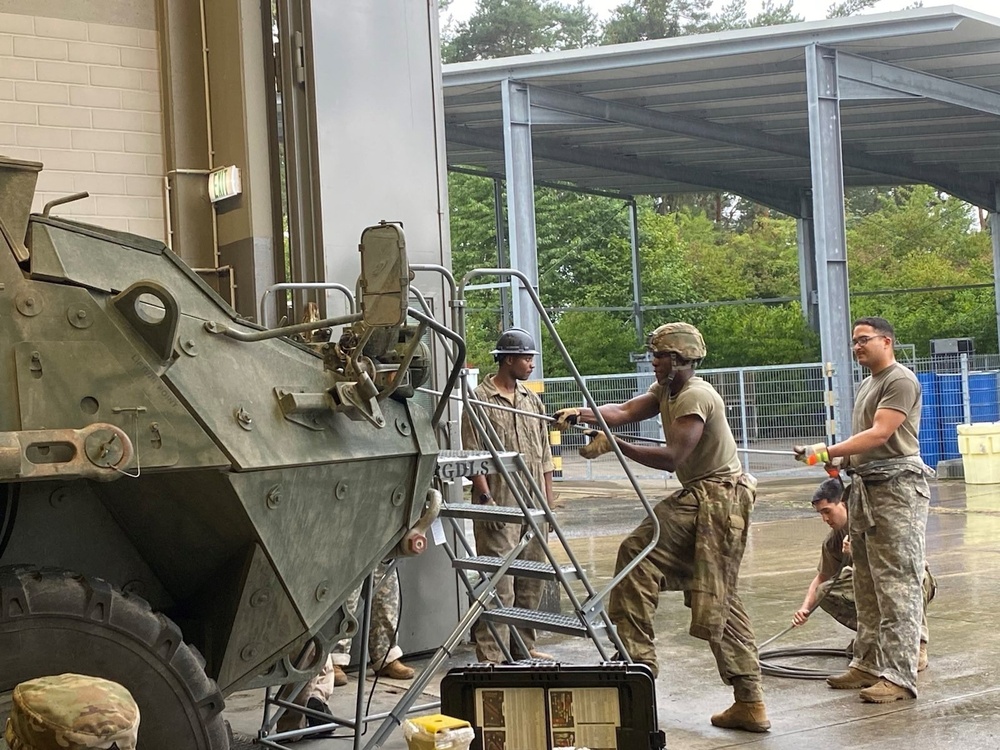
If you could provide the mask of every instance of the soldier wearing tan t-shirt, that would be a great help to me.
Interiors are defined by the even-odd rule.
[[[885,703],[916,698],[921,626],[924,605],[925,531],[929,502],[928,471],[920,457],[918,435],[921,410],[921,387],[914,374],[894,361],[894,329],[884,318],[868,317],[854,322],[853,343],[856,360],[871,372],[858,389],[853,416],[851,437],[828,447],[824,444],[794,447],[799,459],[811,464],[832,462],[836,458],[844,458],[852,479],[848,498],[850,539],[854,563],[853,576],[858,625],[853,658],[847,672],[826,680],[833,689],[860,689],[860,699],[872,703]]]
[[[742,471],[722,398],[709,383],[694,375],[694,368],[706,354],[704,340],[695,327],[685,323],[670,323],[656,329],[649,339],[656,383],[645,393],[625,403],[602,405],[599,411],[609,428],[661,415],[666,446],[647,446],[616,440],[624,455],[646,466],[675,473],[683,488],[657,504],[654,510],[660,533],[654,546],[611,591],[608,612],[631,659],[659,671],[654,641],[653,621],[661,590],[680,590],[692,612],[690,634],[708,640],[724,683],[733,686],[735,702],[730,708],[710,718],[715,726],[763,733],[770,728],[763,700],[757,651],[750,621],[738,593],[737,582],[755,496],[754,481]],[[654,523],[647,518],[622,542],[617,557],[616,574],[634,561],[653,541]],[[590,409],[564,409],[553,414],[559,429],[578,422],[596,423],[596,417]],[[593,458],[612,449],[607,434],[590,429],[591,442],[580,451],[585,458]]]

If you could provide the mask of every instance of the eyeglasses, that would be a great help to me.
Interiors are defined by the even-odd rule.
[[[852,345],[856,347],[857,346],[864,346],[872,340],[878,338],[885,338],[885,336],[880,334],[868,336],[866,335],[860,336],[852,339]]]
[[[674,352],[666,351],[656,351],[650,350],[650,353],[653,359],[659,359],[668,358],[672,356]]]

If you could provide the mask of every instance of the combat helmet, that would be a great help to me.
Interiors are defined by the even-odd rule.
[[[49,748],[68,750],[82,750],[113,747],[122,750],[136,750],[140,718],[139,709],[129,691],[120,684],[97,677],[69,673],[37,678],[20,683],[13,690],[10,714],[3,735],[11,750],[45,750]]]
[[[510,328],[503,332],[497,340],[495,349],[490,352],[497,362],[502,355],[535,355],[539,354],[535,346],[534,340],[528,332],[520,328]]]
[[[660,326],[652,332],[649,338],[648,349],[652,351],[664,351],[676,354],[679,358],[691,362],[698,362],[706,356],[707,350],[701,333],[695,326],[682,322],[672,322]]]

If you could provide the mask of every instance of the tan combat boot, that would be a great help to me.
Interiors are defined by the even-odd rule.
[[[928,665],[928,660],[927,643],[922,641],[921,640],[919,647],[919,652],[917,670],[919,672],[924,671]]]
[[[736,701],[731,707],[720,713],[711,716],[711,723],[715,726],[730,729],[738,729],[757,733],[769,731],[771,724],[767,717],[764,702],[746,702]]]
[[[863,671],[850,667],[847,671],[839,675],[827,678],[826,682],[832,689],[846,689],[853,690],[857,689],[868,688],[877,684],[880,678]]]
[[[878,683],[870,687],[861,690],[859,694],[862,700],[866,702],[880,704],[885,703],[889,703],[901,700],[913,700],[915,697],[908,689],[891,682],[885,679],[881,679]]]
[[[378,670],[377,674],[382,677],[400,680],[409,680],[414,678],[416,670],[404,664],[401,660],[397,659],[387,664]]]
[[[338,687],[347,685],[349,680],[347,675],[340,665],[334,665],[333,669],[334,671],[334,685]]]

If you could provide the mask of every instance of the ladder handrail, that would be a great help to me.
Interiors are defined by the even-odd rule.
[[[651,541],[620,571],[614,575],[607,585],[590,599],[591,604],[602,601],[618,583],[658,545],[660,527],[652,506],[646,498],[592,395],[561,339],[535,290],[525,274],[515,269],[492,268],[472,269],[463,278],[458,289],[458,333],[464,342],[465,325],[464,312],[464,296],[466,287],[472,279],[487,275],[508,276],[519,279],[546,327],[570,372],[580,389],[586,403],[590,407],[601,430],[605,433],[616,456],[634,489],[652,525]]]

